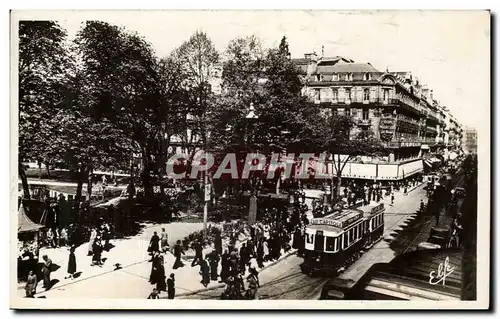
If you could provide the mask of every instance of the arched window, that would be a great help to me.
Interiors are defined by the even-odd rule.
[[[366,73],[364,76],[364,80],[368,81],[371,80],[371,74],[370,73]]]
[[[332,81],[338,81],[339,79],[339,75],[336,73],[335,72],[332,76]]]
[[[347,81],[352,81],[352,74],[350,73],[346,73],[344,76],[344,80]]]

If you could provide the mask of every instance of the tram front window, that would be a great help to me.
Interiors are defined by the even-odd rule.
[[[325,242],[323,232],[318,231],[316,234],[315,243],[314,242],[315,251],[324,251]]]
[[[326,237],[326,251],[334,251],[335,249],[335,238],[333,237]]]

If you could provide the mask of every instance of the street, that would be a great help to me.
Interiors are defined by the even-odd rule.
[[[396,234],[414,219],[421,199],[425,199],[426,193],[423,184],[418,186],[406,196],[401,192],[396,193],[394,206],[390,206],[390,198],[388,197],[383,200],[386,210],[384,217],[385,226],[384,239],[378,243],[362,256],[343,273],[338,277],[356,280],[362,277],[373,264],[381,262],[388,262],[396,256],[397,252],[391,248],[390,243],[394,241]],[[330,278],[311,277],[301,272],[300,266],[303,262],[302,258],[293,255],[273,266],[259,273],[260,286],[259,293],[261,299],[315,300],[319,298],[323,284]],[[223,289],[217,289],[183,297],[183,299],[218,299],[222,293]],[[413,240],[408,247],[416,247],[417,241]]]

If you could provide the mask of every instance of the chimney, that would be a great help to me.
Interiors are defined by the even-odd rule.
[[[309,60],[309,64],[307,68],[307,76],[309,77],[317,73],[317,55],[314,51],[313,53],[309,53],[305,54],[305,58]]]
[[[318,58],[316,53],[314,52],[310,53],[306,53],[305,56],[306,59],[316,62]]]

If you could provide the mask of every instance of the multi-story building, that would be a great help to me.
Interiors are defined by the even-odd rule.
[[[477,131],[475,128],[467,127],[465,130],[464,147],[465,151],[470,154],[477,154]]]
[[[350,135],[354,136],[361,131],[371,131],[384,147],[388,149],[390,154],[382,164],[379,161],[375,168],[367,164],[362,168],[358,165],[357,171],[367,171],[355,173],[344,173],[346,177],[355,176],[370,179],[401,179],[423,171],[421,156],[423,152],[432,151],[436,146],[444,143],[446,127],[444,109],[434,98],[431,90],[412,77],[411,72],[381,72],[369,63],[355,63],[350,59],[342,57],[320,58],[313,52],[302,58],[293,60],[303,73],[305,86],[303,92],[314,104],[319,105],[321,110],[332,114],[349,113],[357,122]],[[394,169],[382,168],[381,165],[389,165],[396,167],[397,174]]]

